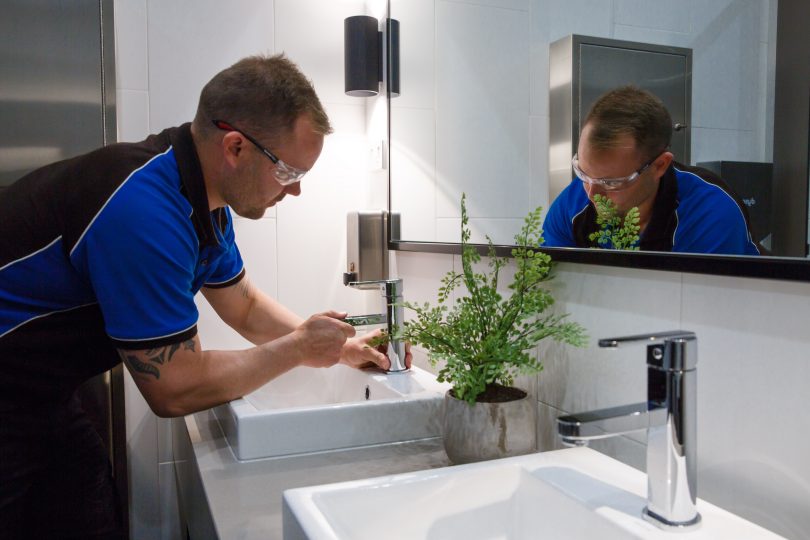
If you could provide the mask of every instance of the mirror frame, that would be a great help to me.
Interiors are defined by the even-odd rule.
[[[798,258],[715,255],[656,252],[638,252],[573,248],[537,248],[537,250],[549,254],[554,262],[565,262],[596,265],[691,273],[810,282],[810,260]],[[388,249],[393,251],[439,253],[461,255],[461,244],[447,243],[401,241],[389,238]],[[497,256],[510,257],[513,246],[495,245]],[[487,255],[488,246],[483,244],[473,244],[482,255]]]
[[[777,22],[777,50],[781,53],[776,62],[776,91],[774,115],[774,187],[778,187],[777,180],[799,170],[810,173],[810,133],[807,126],[810,121],[810,100],[806,99],[806,83],[810,82],[810,48],[806,44],[805,29],[801,21],[810,20],[810,4],[803,2],[780,1]],[[549,254],[553,261],[630,268],[741,277],[810,282],[810,258],[794,257],[715,255],[660,252],[648,252],[571,248],[537,248],[537,250]],[[390,226],[388,232],[388,249],[394,251],[452,254],[461,254],[461,243],[422,242],[393,239]],[[808,214],[808,183],[798,188],[789,183],[781,188],[789,200],[789,208],[776,208],[775,213],[794,214],[803,207],[803,216]],[[391,94],[387,91],[388,123],[387,128],[388,146],[391,149]],[[388,157],[388,212],[392,212],[390,151]],[[513,246],[495,245],[497,256],[510,257]],[[488,245],[473,244],[483,256],[487,254]],[[777,157],[794,163],[793,167],[779,166]],[[794,102],[797,91],[804,101]],[[796,118],[804,118],[804,124]],[[390,2],[388,12],[390,18]]]

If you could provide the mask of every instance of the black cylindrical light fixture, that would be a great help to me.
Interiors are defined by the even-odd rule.
[[[388,30],[389,62],[389,88],[391,97],[397,97],[400,93],[400,71],[399,48],[399,21],[394,19],[387,19]]]
[[[378,22],[376,18],[369,16],[361,15],[349,17],[344,20],[344,70],[345,92],[349,96],[363,97],[376,96],[379,92],[379,86],[381,79],[381,34],[378,30]]]

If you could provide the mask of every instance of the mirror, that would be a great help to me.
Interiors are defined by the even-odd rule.
[[[710,162],[772,164],[776,175],[779,165],[774,146],[774,119],[777,72],[777,1],[726,0],[721,2],[639,2],[631,0],[566,2],[553,0],[390,0],[390,17],[399,20],[401,95],[390,98],[390,211],[401,215],[399,238],[392,238],[392,248],[452,252],[459,240],[461,192],[465,192],[474,242],[484,242],[487,234],[498,245],[509,245],[525,214],[539,205],[548,210],[550,201],[550,163],[561,156],[570,161],[571,149],[549,141],[550,97],[556,82],[549,77],[550,44],[572,34],[689,49],[692,53],[691,118],[688,125],[689,165]],[[777,257],[734,257],[737,263],[720,263],[730,267],[754,259],[780,260],[786,256],[805,257],[807,240],[807,148],[798,190],[766,189],[775,216],[786,203],[778,198],[803,193],[803,213],[793,212],[790,223],[772,223],[773,232],[759,238]],[[554,249],[555,259],[623,265],[634,254],[606,250]],[[725,257],[666,254],[666,260],[723,259]],[[690,263],[641,263],[674,269]],[[779,242],[776,233],[793,239],[791,246]],[[765,203],[751,196],[744,204]]]

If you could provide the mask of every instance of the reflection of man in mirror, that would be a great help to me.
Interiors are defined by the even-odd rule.
[[[578,150],[572,161],[575,178],[552,203],[544,224],[545,247],[599,247],[596,241],[588,238],[598,230],[596,209],[592,201],[595,195],[602,195],[611,200],[620,216],[635,207],[639,210],[640,239],[637,246],[642,250],[749,255],[759,255],[759,249],[752,239],[747,213],[743,204],[720,178],[706,170],[684,166],[675,162],[669,148],[672,132],[672,121],[669,113],[661,101],[649,92],[629,85],[610,91],[598,99],[587,116],[579,139]]]

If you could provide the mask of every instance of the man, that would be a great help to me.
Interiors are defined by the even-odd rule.
[[[575,178],[551,204],[544,223],[545,247],[598,247],[597,242],[588,237],[598,229],[593,201],[596,194],[609,198],[622,218],[632,208],[637,207],[639,212],[640,239],[637,246],[642,250],[745,255],[757,255],[760,251],[751,236],[747,214],[743,205],[722,180],[708,171],[684,166],[674,162],[669,148],[672,131],[671,117],[662,102],[650,93],[630,85],[610,91],[596,101],[584,122],[576,154],[572,161]]]
[[[152,410],[162,417],[186,415],[243,396],[295,366],[327,367],[339,362],[357,367],[390,365],[387,356],[366,344],[380,332],[357,338],[353,327],[341,320],[346,314],[330,311],[303,320],[251,285],[236,246],[230,210],[255,220],[288,195],[299,196],[301,179],[316,163],[331,125],[309,81],[283,56],[246,58],[216,75],[203,89],[194,122],[160,132],[137,144],[117,144],[36,170],[0,194],[0,529],[4,537],[61,538],[99,538],[123,535],[113,505],[113,491],[103,447],[77,403],[73,390],[83,381],[123,361]],[[257,346],[243,351],[203,351],[197,334],[194,295],[199,289],[224,321]]]

